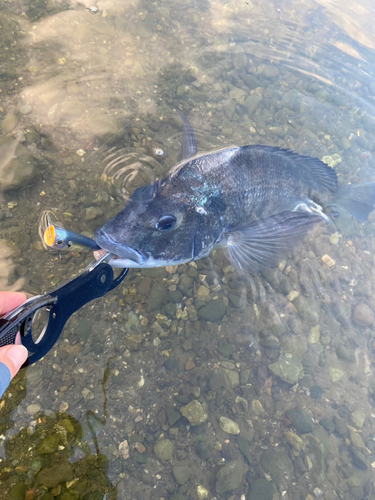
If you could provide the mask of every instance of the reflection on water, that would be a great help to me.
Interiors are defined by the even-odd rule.
[[[332,231],[316,230],[308,235],[301,249],[277,266],[247,280],[237,274],[222,251],[189,265],[130,272],[123,284],[104,298],[91,303],[70,320],[53,352],[18,376],[0,403],[1,450],[0,497],[30,499],[214,499],[360,499],[373,497],[375,388],[374,377],[374,214],[364,225],[341,215]],[[107,0],[97,2],[4,0],[0,2],[1,112],[0,286],[38,294],[82,270],[92,257],[71,252],[60,259],[42,249],[37,230],[40,212],[52,208],[71,231],[92,233],[122,207],[124,196],[153,177],[162,177],[178,160],[181,123],[176,110],[182,111],[194,125],[199,151],[235,144],[267,144],[322,158],[337,172],[340,184],[375,181],[373,150],[375,130],[373,9],[370,2],[290,1],[277,4],[247,0],[205,0],[188,2]],[[90,4],[98,8],[97,14],[89,11]]]

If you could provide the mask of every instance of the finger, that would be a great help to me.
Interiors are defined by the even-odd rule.
[[[28,356],[28,352],[26,348],[22,345],[9,345],[1,348],[0,351],[0,361],[7,366],[11,374],[12,379],[18,371],[26,360]]]
[[[15,308],[21,304],[26,300],[26,295],[22,292],[6,292],[0,291],[0,315],[4,314],[9,311]]]

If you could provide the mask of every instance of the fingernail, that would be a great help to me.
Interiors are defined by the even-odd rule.
[[[14,367],[13,371],[11,367],[9,367],[11,374],[12,378],[15,375],[22,365],[26,360],[28,355],[28,352],[26,348],[22,345],[11,345],[5,354],[13,363]]]

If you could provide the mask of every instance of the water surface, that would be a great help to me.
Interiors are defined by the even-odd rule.
[[[20,373],[0,402],[0,497],[19,499],[226,499],[364,499],[373,497],[375,387],[374,380],[374,215],[364,224],[342,216],[330,232],[318,228],[278,267],[247,280],[237,274],[222,251],[190,265],[141,271],[131,270],[122,285],[105,297],[91,303],[71,318],[57,344],[43,360]],[[1,132],[0,287],[40,294],[80,272],[92,259],[92,255],[69,253],[60,257],[43,249],[38,236],[39,213],[52,208],[70,230],[90,234],[121,209],[128,194],[136,187],[164,175],[178,160],[182,125],[177,113],[182,110],[195,128],[199,152],[229,145],[262,144],[282,147],[320,158],[336,170],[340,184],[374,181],[375,81],[374,9],[371,2],[315,1],[272,3],[252,0],[161,2],[106,0],[97,2],[95,14],[89,1],[0,1]],[[6,168],[13,155],[12,174]]]

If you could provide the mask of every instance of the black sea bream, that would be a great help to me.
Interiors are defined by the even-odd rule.
[[[318,159],[297,154],[288,150],[259,145],[228,148],[204,154],[196,154],[194,135],[187,121],[184,117],[185,133],[182,143],[183,160],[173,168],[167,177],[133,192],[122,211],[95,232],[94,239],[101,248],[116,255],[109,263],[114,267],[146,268],[180,264],[208,256],[213,249],[227,247],[232,264],[239,270],[254,273],[263,268],[276,265],[303,237],[315,224],[330,220],[329,213],[336,212],[336,206],[364,221],[375,205],[375,182],[338,188],[336,172]]]

